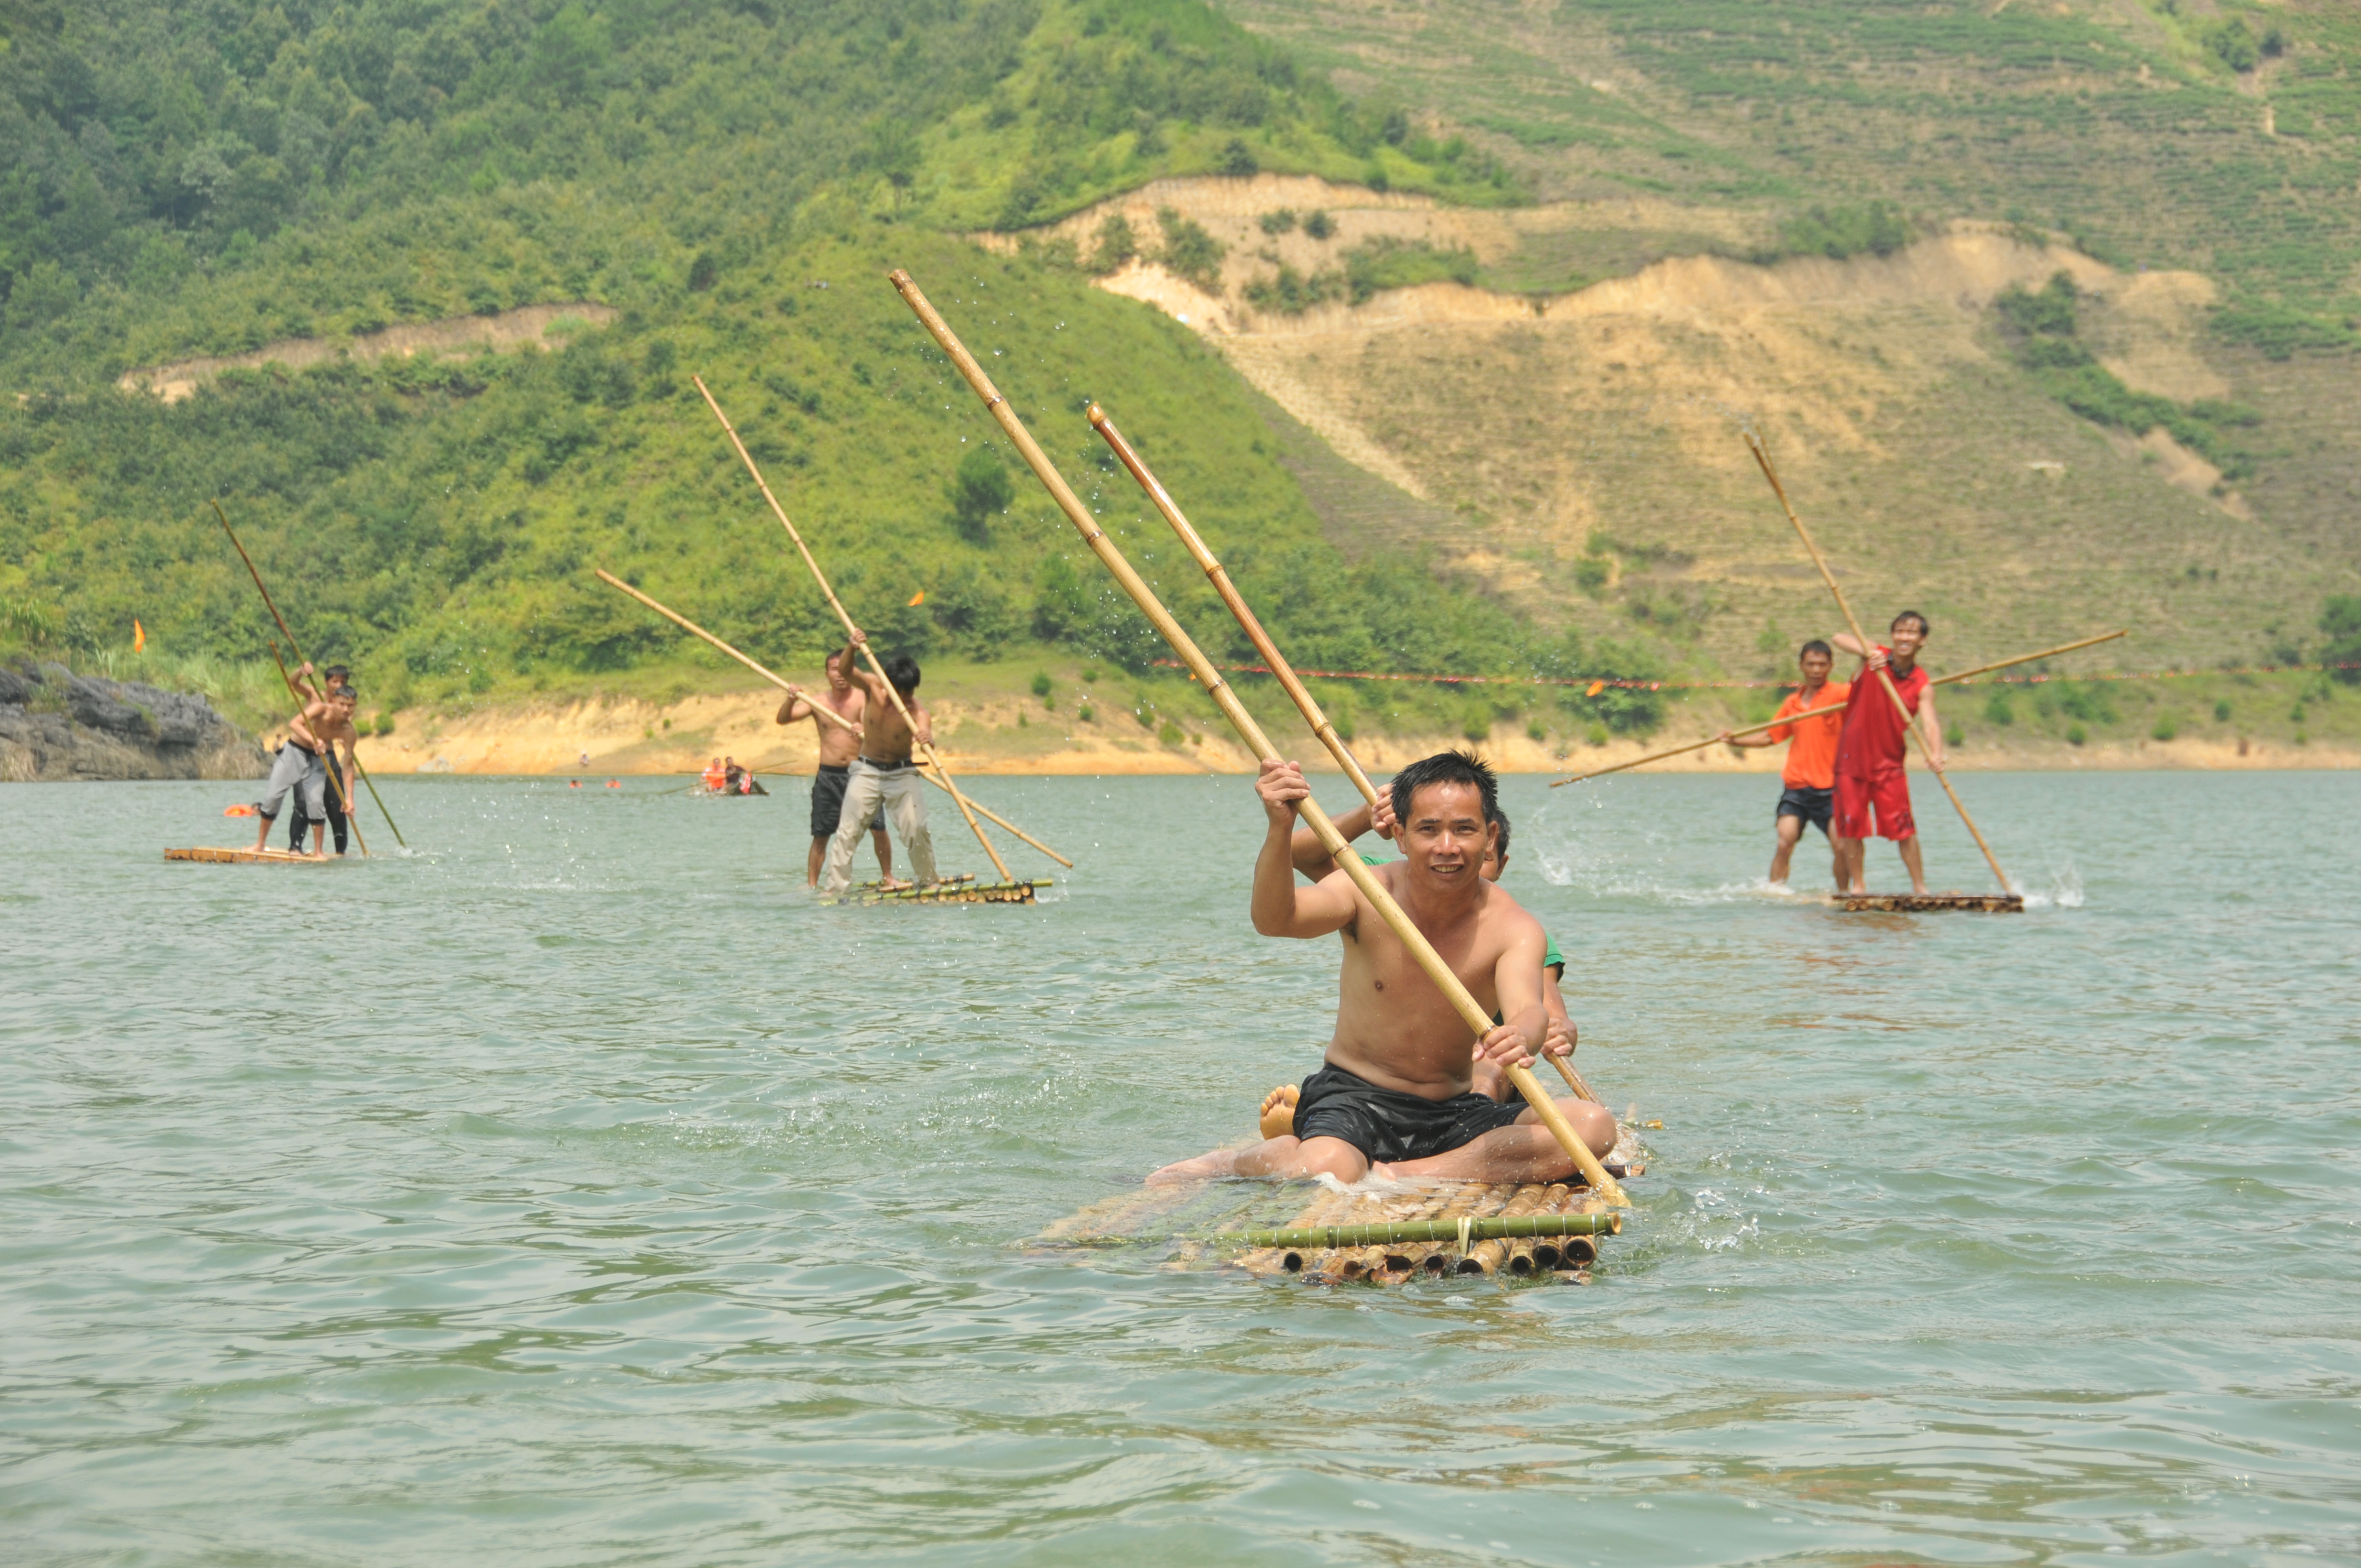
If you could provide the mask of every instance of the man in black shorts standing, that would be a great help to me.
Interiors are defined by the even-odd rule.
[[[850,767],[859,753],[866,694],[844,675],[840,652],[830,652],[825,663],[827,691],[818,696],[793,686],[774,719],[781,726],[809,718],[818,731],[818,761],[811,790],[810,818],[811,842],[807,857],[807,886],[818,887],[829,843],[840,827]],[[883,882],[892,883],[892,850],[882,803],[873,817],[870,828]],[[822,706],[853,724],[851,729],[824,721],[812,710]]]
[[[1276,1178],[1329,1175],[1349,1183],[1370,1174],[1526,1182],[1565,1179],[1573,1163],[1528,1106],[1498,1102],[1472,1089],[1477,1060],[1525,1066],[1544,1045],[1547,1026],[1541,983],[1546,939],[1538,922],[1481,872],[1498,806],[1492,772],[1465,752],[1444,752],[1411,764],[1391,782],[1397,841],[1406,857],[1370,869],[1480,1004],[1507,1021],[1477,1037],[1344,871],[1333,872],[1310,888],[1296,884],[1291,841],[1299,803],[1311,794],[1297,764],[1265,759],[1257,788],[1268,825],[1255,871],[1251,918],[1260,935],[1305,938],[1339,934],[1344,948],[1338,1014],[1323,1067],[1302,1082],[1291,1134],[1164,1168],[1151,1182],[1227,1175]],[[1556,1102],[1577,1135],[1601,1156],[1614,1146],[1613,1116],[1588,1101]]]
[[[336,805],[351,787],[351,780],[343,773],[332,750],[323,760],[331,777],[326,786],[327,820],[337,857],[347,853],[347,814]],[[288,848],[291,853],[302,853],[305,830],[314,819],[307,815],[302,791],[295,791]],[[333,700],[351,685],[349,667],[340,663],[330,665],[321,673],[326,698]],[[299,676],[309,677],[313,667],[306,661],[298,671]],[[301,700],[306,695],[299,689],[296,694]]]
[[[1789,741],[1790,747],[1783,774],[1783,790],[1774,815],[1777,841],[1767,880],[1775,887],[1785,886],[1792,855],[1806,826],[1818,827],[1826,838],[1831,833],[1837,748],[1851,684],[1829,681],[1834,652],[1827,642],[1816,639],[1804,644],[1798,658],[1803,684],[1785,699],[1773,717],[1782,719],[1831,707],[1838,710],[1775,727],[1757,736],[1734,739],[1727,729],[1720,738],[1735,749],[1759,749]],[[1840,859],[1835,864],[1837,892],[1845,891],[1845,866]]]

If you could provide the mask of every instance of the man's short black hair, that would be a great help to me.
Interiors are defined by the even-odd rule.
[[[1511,830],[1509,817],[1495,806],[1489,819],[1496,831],[1495,850],[1503,866],[1508,859]]]
[[[1822,640],[1813,639],[1804,643],[1799,651],[1799,658],[1809,656],[1816,653],[1833,660],[1834,654],[1830,644]]]
[[[349,667],[341,663],[327,665],[323,673],[325,677],[331,679],[344,678],[349,681],[350,674]]]
[[[1436,784],[1452,784],[1474,786],[1479,793],[1484,820],[1498,819],[1497,778],[1491,769],[1475,756],[1460,750],[1432,755],[1412,763],[1397,773],[1389,788],[1397,818],[1406,828],[1411,818],[1411,806],[1418,790]]]
[[[358,696],[357,687],[348,683],[331,691],[326,695],[332,699],[340,699],[349,697],[357,700]]]
[[[1895,616],[1889,624],[1889,631],[1906,621],[1916,621],[1922,639],[1931,636],[1931,624],[1922,613],[1913,609],[1905,609]]]
[[[919,666],[913,657],[901,653],[883,662],[883,668],[888,681],[896,688],[905,693],[913,692],[919,686],[921,677]]]

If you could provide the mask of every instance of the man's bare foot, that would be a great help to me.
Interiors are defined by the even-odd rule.
[[[1300,1099],[1300,1085],[1284,1084],[1271,1091],[1259,1108],[1259,1135],[1266,1140],[1294,1134],[1294,1111]]]
[[[1233,1173],[1237,1157],[1236,1150],[1218,1150],[1195,1158],[1169,1165],[1150,1174],[1146,1180],[1146,1186],[1164,1185],[1196,1179],[1207,1179]]]

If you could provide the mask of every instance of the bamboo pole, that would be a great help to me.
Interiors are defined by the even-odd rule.
[[[691,378],[729,438],[777,520],[781,522],[818,587],[846,629],[849,641],[858,629],[837,596],[805,542],[774,495],[733,426],[699,375]],[[916,724],[899,693],[885,674],[874,650],[862,640],[859,647],[911,733],[913,742],[950,789],[955,803],[1005,883],[1013,878],[930,744],[921,739]]]
[[[1198,563],[1268,668],[1296,705],[1315,736],[1373,806],[1377,801],[1376,789],[1328,718],[1246,604],[1225,570],[1161,484],[1098,403],[1092,403],[1086,416]]]
[[[1670,749],[1590,773],[1551,782],[1552,788],[1587,781],[1710,747],[1728,739],[1754,734],[1809,718],[1843,711],[1847,704],[1838,703],[1717,735],[1707,740]],[[2128,630],[2122,630],[1996,662],[1931,680],[1930,686],[1960,683],[1993,671],[2058,655],[2128,636]]]
[[[1257,758],[1277,759],[1279,753],[1222,676],[1115,546],[1057,470],[983,369],[906,272],[897,269],[889,275],[895,287],[984,403],[1039,480],[1113,576],[1187,665]],[[1299,810],[1321,841],[1479,1039],[1490,1031],[1491,1020],[1398,903],[1349,848],[1316,799],[1306,796]],[[1510,1064],[1506,1074],[1593,1190],[1618,1206],[1630,1204],[1619,1185],[1574,1131],[1540,1081],[1524,1066]]]
[[[1259,1248],[1330,1249],[1420,1243],[1457,1242],[1461,1220],[1445,1218],[1334,1225],[1316,1225],[1220,1233],[1202,1238],[1215,1245]],[[1609,1212],[1597,1213],[1531,1213],[1483,1216],[1466,1222],[1471,1242],[1543,1236],[1620,1234],[1622,1215]],[[1093,1236],[1083,1244],[1095,1246],[1133,1245],[1163,1238]]]
[[[1345,743],[1244,599],[1224,569],[1167,490],[1099,404],[1092,403],[1086,416],[1203,570],[1268,667],[1288,693],[1312,732],[1373,808],[1378,805],[1378,791]],[[1576,1097],[1598,1103],[1595,1094],[1560,1055],[1543,1053]]]
[[[333,765],[331,742],[322,740],[324,771],[335,790],[337,801],[346,812],[352,832],[365,857],[370,855],[346,786]],[[300,702],[306,700],[302,690],[291,676],[275,641],[268,643],[283,681]]]
[[[1921,752],[1984,856],[2004,894],[2014,894],[2014,889],[1982,832],[1949,782],[1945,770],[1937,762],[1913,715],[1902,700],[1888,670],[1880,667],[1875,673],[1902,720],[1905,733],[1917,743]],[[1864,633],[1820,551],[1792,506],[1760,439],[1750,430],[1744,437],[1796,532],[1809,553],[1858,642],[1866,651],[1875,646]]]
[[[809,695],[701,627],[600,568],[594,568],[595,576],[732,658],[780,689],[802,697],[816,715],[857,735],[861,727],[809,698]],[[930,783],[962,800],[965,805],[1069,870],[1074,863],[962,793],[949,783],[922,768],[919,773]]]
[[[266,605],[287,641],[290,653],[302,663],[300,649],[286,622],[278,610],[258,572],[229,523],[217,499],[214,499],[210,502],[235,548],[248,570]],[[396,837],[398,844],[406,850],[406,841],[374,785],[373,780],[360,762],[356,746],[353,764]],[[287,684],[301,694],[290,677]],[[281,674],[286,679],[286,671],[282,663]],[[357,822],[357,814],[347,813]]]

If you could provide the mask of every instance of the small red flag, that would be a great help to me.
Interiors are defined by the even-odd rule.
[[[1604,680],[1596,680],[1587,687],[1585,696],[1594,697],[1604,690],[1606,684]]]
[[[922,604],[925,597],[924,590],[920,589],[907,603],[908,607],[916,607]]]
[[[138,620],[135,617],[135,631],[134,652],[143,652],[146,641],[144,628]]]

